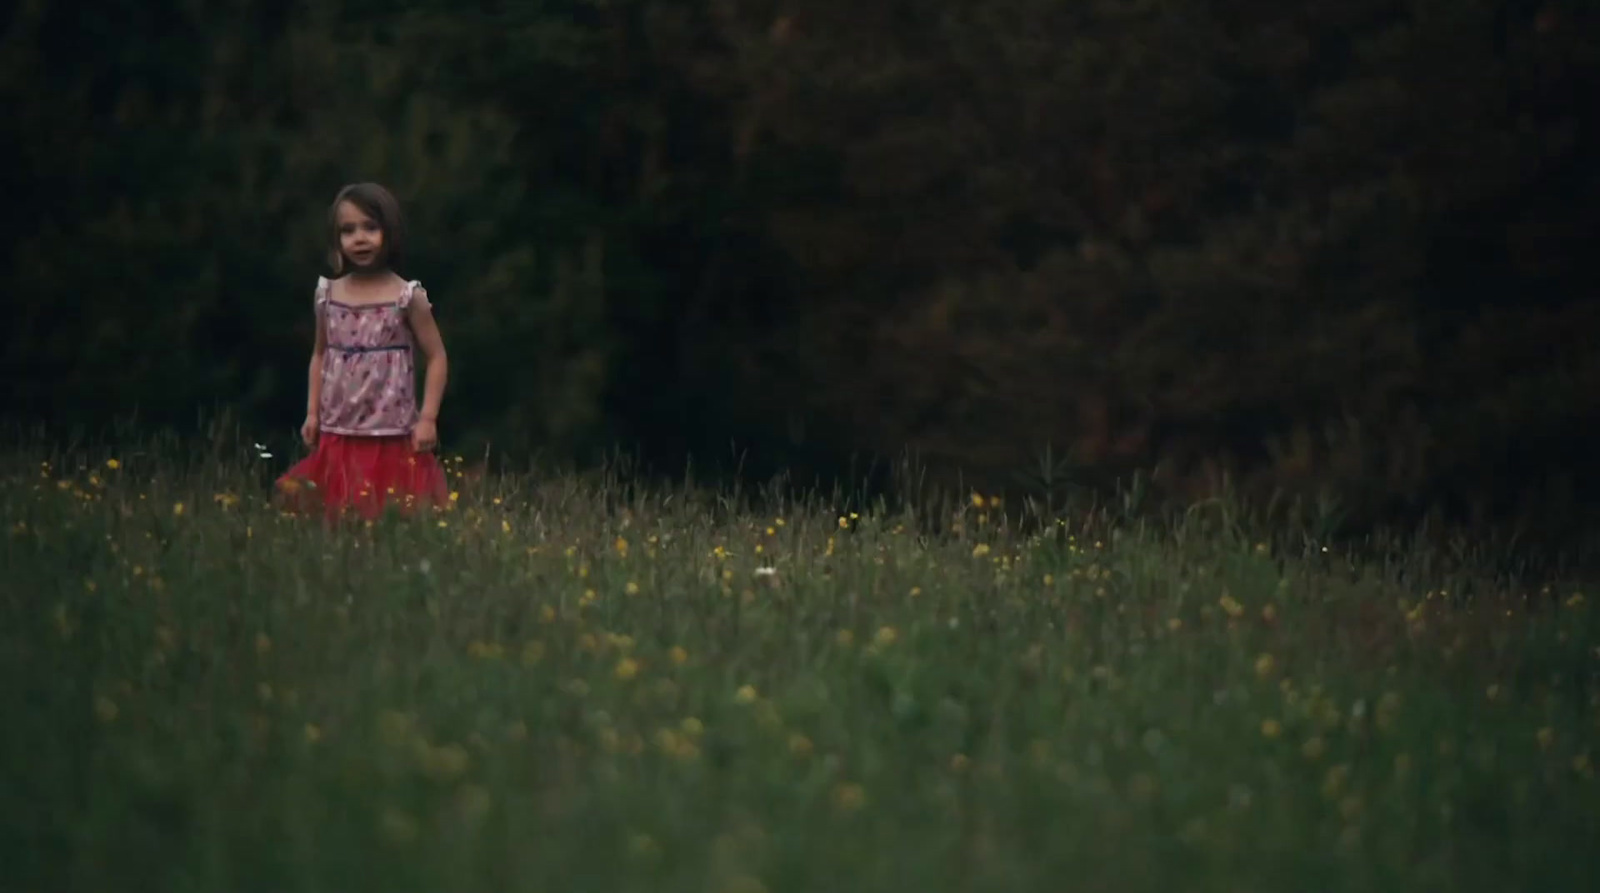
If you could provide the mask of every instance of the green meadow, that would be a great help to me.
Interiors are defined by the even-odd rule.
[[[277,512],[267,497],[282,462],[245,455],[17,447],[0,458],[0,862],[1,888],[25,891],[922,891],[1584,891],[1600,882],[1600,650],[1594,594],[1576,580],[1496,576],[1468,549],[1445,553],[1401,543],[1358,560],[1327,552],[1293,532],[1256,529],[1223,504],[1198,506],[1163,523],[1090,506],[1048,510],[967,492],[910,506],[636,483],[614,473],[469,477],[450,461],[457,496],[441,511],[331,526]]]

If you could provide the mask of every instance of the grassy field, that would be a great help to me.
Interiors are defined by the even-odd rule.
[[[278,515],[264,500],[277,461],[15,450],[0,465],[0,742],[0,888],[39,891],[934,891],[1587,890],[1599,884],[1600,653],[1594,600],[1577,581],[1487,579],[1419,549],[1356,568],[1281,536],[1259,542],[1207,508],[1163,528],[1074,511],[1046,518],[971,493],[927,516],[816,500],[796,505],[574,477],[481,479],[438,515],[337,529]]]

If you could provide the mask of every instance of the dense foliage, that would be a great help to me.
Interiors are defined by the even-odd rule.
[[[1584,424],[1600,407],[1595,268],[1582,255],[1600,195],[1592,165],[1600,58],[1595,5],[1577,0],[1291,0],[894,2],[665,0],[215,2],[30,0],[0,22],[0,178],[8,413],[90,425],[136,408],[146,423],[190,425],[201,409],[232,408],[254,432],[291,431],[298,423],[324,204],[343,182],[372,178],[395,186],[413,218],[415,275],[429,285],[455,359],[444,436],[467,451],[586,458],[614,443],[636,446],[668,471],[746,451],[746,469],[837,472],[850,457],[914,453],[929,473],[1011,486],[1051,446],[1046,477],[1088,482],[1144,466],[1166,490],[1188,497],[1215,489],[1225,470],[1246,495],[1337,493],[1355,517],[1447,504],[1493,510],[1527,508],[1568,527],[1586,511],[1574,482],[1596,447]]]

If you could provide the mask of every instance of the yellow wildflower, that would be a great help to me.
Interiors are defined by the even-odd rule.
[[[639,672],[639,663],[635,660],[631,658],[623,658],[615,666],[614,674],[617,679],[626,681],[634,678]]]
[[[847,812],[858,810],[864,806],[866,801],[865,792],[861,785],[853,783],[841,783],[833,790],[833,802],[837,809]]]
[[[470,766],[470,755],[461,745],[449,744],[436,748],[428,746],[424,741],[420,750],[424,772],[437,778],[455,778],[465,773]]]
[[[664,753],[682,760],[691,760],[698,756],[699,752],[698,746],[694,742],[672,730],[663,728],[656,732],[656,744]]]
[[[631,836],[629,842],[629,853],[635,857],[642,858],[652,858],[659,855],[661,851],[660,845],[649,834],[637,833]]]
[[[1329,769],[1324,778],[1322,792],[1327,799],[1331,800],[1338,796],[1343,790],[1351,771],[1348,764],[1340,764]]]
[[[474,658],[484,660],[499,660],[504,654],[503,646],[498,643],[478,641],[474,641],[469,644],[467,649],[468,655]]]
[[[119,460],[115,458],[110,458],[105,462],[107,469],[116,470],[120,468],[121,464]]]
[[[61,634],[61,640],[72,639],[72,633],[76,628],[72,622],[72,618],[67,611],[67,607],[58,602],[53,613],[57,633]]]
[[[990,546],[986,544],[980,543],[974,547],[972,553],[973,557],[983,557],[989,554],[991,550]]]
[[[874,644],[880,647],[886,647],[891,645],[897,640],[897,631],[891,626],[883,626],[878,629],[874,636]]]
[[[1402,703],[1400,695],[1394,692],[1386,692],[1379,700],[1376,706],[1374,716],[1375,723],[1379,729],[1386,730],[1391,727],[1401,708]]]
[[[174,503],[172,510],[173,516],[183,516],[185,513],[185,504],[181,501]]]
[[[308,743],[316,743],[320,741],[323,733],[317,725],[308,722],[304,727],[304,734],[305,738]]]
[[[669,652],[669,658],[674,665],[680,666],[686,663],[689,657],[688,652],[682,646],[673,646]]]
[[[390,843],[399,844],[409,843],[416,838],[418,830],[416,821],[409,815],[401,810],[389,808],[382,813],[378,822],[380,834]]]
[[[392,745],[399,745],[409,740],[414,727],[413,717],[406,713],[392,710],[386,710],[379,714],[377,723],[380,734],[385,741]]]
[[[1280,736],[1282,729],[1281,722],[1275,719],[1267,719],[1262,722],[1260,728],[1261,733],[1265,738],[1274,739]]]
[[[1340,804],[1340,813],[1346,821],[1353,821],[1360,815],[1364,804],[1362,798],[1358,795],[1351,795],[1344,798]]]
[[[468,784],[461,787],[456,794],[456,807],[462,817],[470,821],[481,819],[489,810],[493,799],[487,789],[480,785]]]
[[[1275,660],[1271,654],[1265,653],[1261,653],[1257,658],[1254,665],[1254,669],[1257,676],[1262,679],[1270,678],[1275,673]]]
[[[1224,594],[1218,601],[1219,606],[1232,618],[1237,618],[1243,615],[1243,605],[1230,595]]]
[[[626,558],[629,550],[629,544],[626,538],[619,535],[614,541],[613,546],[619,557]]]
[[[742,704],[749,704],[755,702],[758,697],[757,689],[752,685],[747,684],[740,687],[735,694],[735,701]]]
[[[1394,771],[1397,777],[1404,777],[1408,775],[1412,767],[1412,760],[1409,754],[1401,753],[1394,758]]]

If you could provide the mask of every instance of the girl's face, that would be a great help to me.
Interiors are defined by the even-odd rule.
[[[340,246],[342,253],[355,272],[366,272],[380,268],[383,261],[383,231],[380,223],[352,202],[346,201],[340,204],[337,210],[337,218]]]

